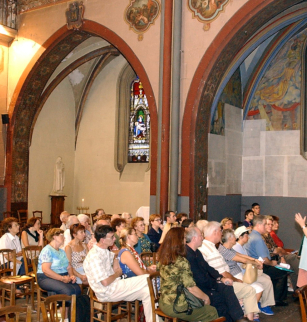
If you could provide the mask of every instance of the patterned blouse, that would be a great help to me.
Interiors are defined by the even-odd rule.
[[[274,253],[274,250],[277,246],[274,241],[270,234],[265,234],[263,235],[262,236],[262,237],[267,247],[268,248],[270,253]]]
[[[195,281],[194,281],[192,272],[190,268],[190,264],[186,258],[179,256],[174,264],[166,265],[159,265],[161,280],[161,292],[160,301],[167,305],[173,305],[175,299],[177,294],[177,285],[182,284],[186,287],[192,287],[196,285]],[[178,307],[187,307],[185,298],[183,294],[179,298]]]
[[[76,270],[80,268],[81,267],[83,267],[83,263],[85,258],[87,254],[86,247],[84,243],[82,243],[83,249],[81,252],[78,252],[74,251],[74,247],[70,244],[67,245],[71,247],[71,263],[72,267]]]
[[[150,245],[151,242],[149,238],[146,234],[142,234],[144,235],[138,239],[138,244],[135,245],[134,248],[137,252],[139,254],[141,254],[143,252],[151,252]]]

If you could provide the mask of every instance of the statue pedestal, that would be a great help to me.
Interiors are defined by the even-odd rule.
[[[62,223],[60,219],[60,215],[64,210],[65,195],[50,195],[51,199],[51,221],[50,219],[51,225],[52,225],[56,227],[60,227]]]

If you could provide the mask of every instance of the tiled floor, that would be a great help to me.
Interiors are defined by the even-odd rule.
[[[260,314],[260,321],[263,322],[301,322],[301,320],[300,309],[298,300],[294,300],[291,294],[288,295],[288,300],[289,306],[287,307],[273,307],[274,315],[275,316],[267,316],[263,314]],[[25,305],[27,301],[18,298],[16,304],[19,305]],[[33,312],[32,317],[32,321],[35,322],[37,321],[36,314],[36,312]],[[22,317],[21,321],[22,321],[26,320]]]

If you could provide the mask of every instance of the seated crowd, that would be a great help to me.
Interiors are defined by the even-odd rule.
[[[93,228],[88,216],[84,214],[76,216],[64,211],[60,216],[62,224],[60,228],[51,228],[44,237],[39,218],[34,217],[29,219],[19,238],[19,224],[17,219],[12,217],[4,219],[2,223],[4,234],[0,239],[0,248],[16,249],[17,274],[25,274],[24,264],[21,251],[25,246],[38,245],[43,247],[38,259],[37,276],[38,284],[42,289],[57,294],[80,295],[83,286],[90,286],[100,302],[132,301],[141,300],[143,305],[146,322],[153,321],[152,307],[147,279],[150,274],[160,271],[159,289],[160,293],[159,307],[165,314],[186,321],[212,321],[222,316],[229,322],[260,321],[260,314],[273,315],[272,306],[287,306],[288,276],[294,290],[296,288],[299,269],[298,255],[286,252],[283,242],[277,235],[280,218],[273,216],[261,216],[259,204],[253,204],[251,209],[245,211],[245,221],[237,229],[231,217],[226,217],[221,222],[200,220],[195,223],[184,213],[177,214],[172,210],[163,215],[166,221],[163,226],[162,216],[158,214],[150,214],[148,230],[142,217],[132,217],[130,213],[107,215],[102,208],[95,212]],[[187,312],[187,303],[183,295],[177,296],[177,285],[182,285],[192,294],[203,301],[204,305]],[[145,252],[157,252],[157,264],[143,262],[140,255]],[[258,273],[252,282],[243,282],[248,268],[252,265]],[[282,270],[275,266],[280,263],[289,264],[291,271]],[[302,223],[301,216],[296,222]]]

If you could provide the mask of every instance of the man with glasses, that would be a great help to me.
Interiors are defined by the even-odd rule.
[[[152,243],[154,243],[156,247],[156,252],[158,249],[160,245],[159,242],[160,238],[161,240],[162,232],[163,232],[161,228],[163,227],[162,224],[162,220],[160,215],[158,214],[151,214],[149,218],[149,222],[151,227],[148,232],[147,236],[148,236]]]
[[[152,311],[150,294],[147,281],[148,274],[141,275],[125,279],[121,279],[122,273],[119,263],[118,258],[114,258],[115,254],[109,251],[109,247],[113,246],[115,240],[114,231],[110,226],[102,225],[97,225],[95,232],[95,237],[97,242],[89,252],[83,264],[84,269],[89,283],[99,301],[104,302],[131,301],[142,300],[146,322],[152,322]]]

